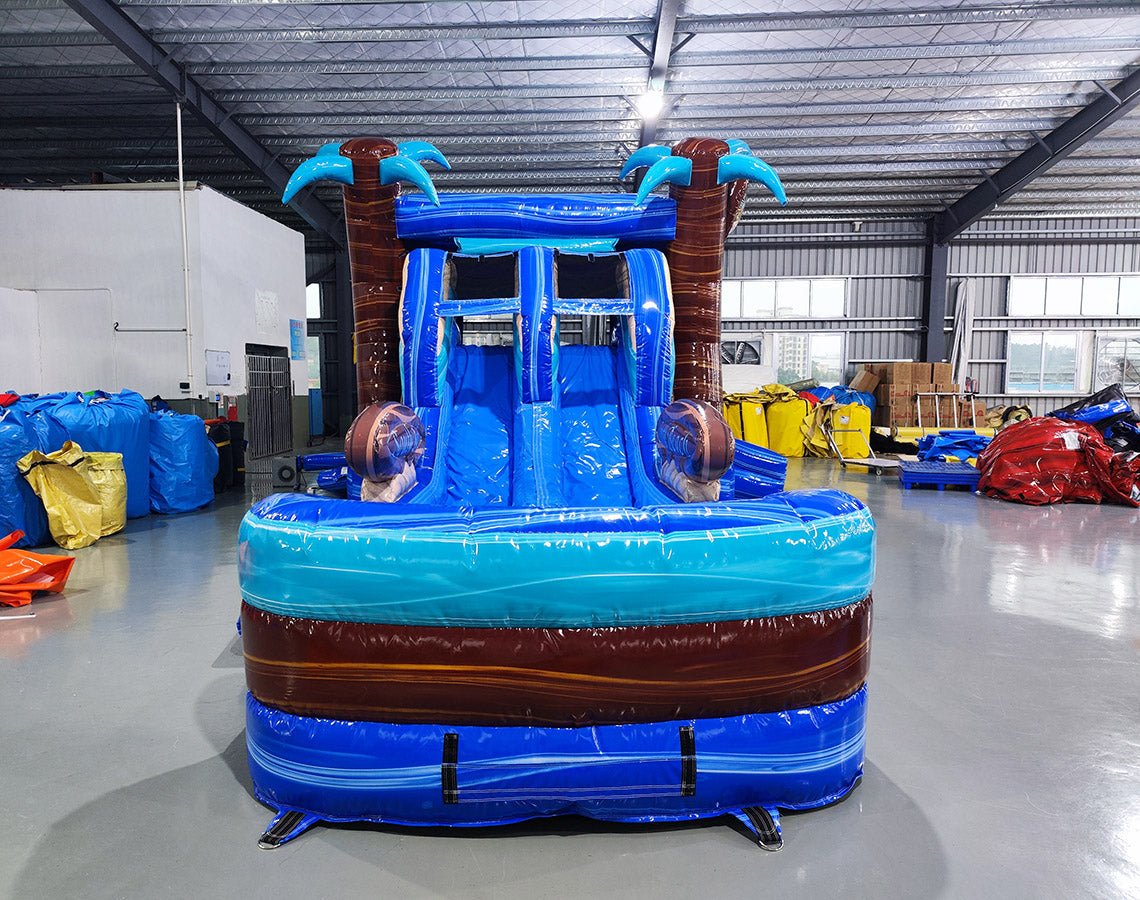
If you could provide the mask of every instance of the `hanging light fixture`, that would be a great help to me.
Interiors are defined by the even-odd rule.
[[[656,89],[647,89],[636,101],[637,109],[643,120],[654,121],[658,118],[664,107],[664,96],[663,91]]]

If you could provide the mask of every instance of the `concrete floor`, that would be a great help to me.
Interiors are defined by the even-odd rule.
[[[0,621],[0,894],[18,898],[304,896],[590,897],[610,894],[651,897],[833,896],[904,897],[1137,897],[1140,889],[1140,511],[1116,507],[1027,508],[957,492],[902,491],[894,479],[840,474],[831,462],[792,462],[788,485],[840,485],[868,502],[880,526],[866,778],[849,799],[829,809],[784,818],[785,850],[765,854],[724,824],[636,829],[569,820],[442,836],[397,829],[322,827],[274,853],[255,848],[270,813],[251,797],[244,756],[242,667],[236,638],[235,536],[243,505],[236,499],[195,515],[130,522],[126,532],[80,552],[67,596],[34,603],[35,618]]]

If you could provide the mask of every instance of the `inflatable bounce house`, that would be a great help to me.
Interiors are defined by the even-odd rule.
[[[361,499],[277,494],[255,505],[242,523],[239,552],[249,761],[257,797],[277,811],[260,844],[276,847],[318,822],[364,821],[417,826],[482,826],[571,813],[616,822],[657,822],[733,816],[762,847],[781,846],[778,810],[814,809],[845,797],[862,775],[874,546],[873,518],[857,499],[833,490],[783,492],[784,458],[733,439],[720,412],[720,288],[725,238],[739,217],[749,181],[759,181],[783,202],[781,180],[741,142],[702,138],[636,150],[622,175],[648,166],[635,194],[438,195],[423,163],[448,164],[430,143],[361,139],[326,147],[294,172],[284,200],[319,178],[342,182],[352,271],[360,413],[346,439],[347,460],[359,477]],[[464,317],[496,315],[513,321],[513,346],[478,346],[464,340]],[[566,317],[605,317],[595,345],[561,345],[558,321]],[[670,196],[649,196],[667,182]]]

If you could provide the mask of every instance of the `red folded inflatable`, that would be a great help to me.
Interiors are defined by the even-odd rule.
[[[1097,429],[1090,425],[1048,417],[1037,417],[1005,427],[978,457],[977,465],[980,475],[978,490],[989,496],[1034,505],[1062,502],[1111,502],[1140,507],[1140,455],[1126,453],[1114,454]]]
[[[30,604],[34,593],[41,591],[57,593],[63,590],[75,561],[74,557],[40,554],[13,548],[13,544],[24,536],[22,532],[16,530],[0,540],[0,605],[17,607]]]

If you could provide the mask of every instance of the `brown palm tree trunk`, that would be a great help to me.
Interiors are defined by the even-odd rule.
[[[690,159],[694,163],[689,187],[672,186],[670,192],[677,205],[676,235],[668,251],[675,320],[676,368],[673,397],[705,401],[719,409],[722,398],[720,352],[721,279],[723,270],[728,188],[717,184],[718,159],[729,151],[725,141],[708,138],[688,138],[673,146],[673,155]]]
[[[395,200],[399,193],[399,185],[380,185],[379,159],[396,155],[397,149],[393,142],[380,138],[357,138],[342,144],[340,154],[352,161],[354,184],[344,186],[343,192],[353,291],[355,354],[359,408],[363,409],[374,401],[401,400],[399,368],[399,336],[398,308],[401,294],[405,248],[396,233]]]

